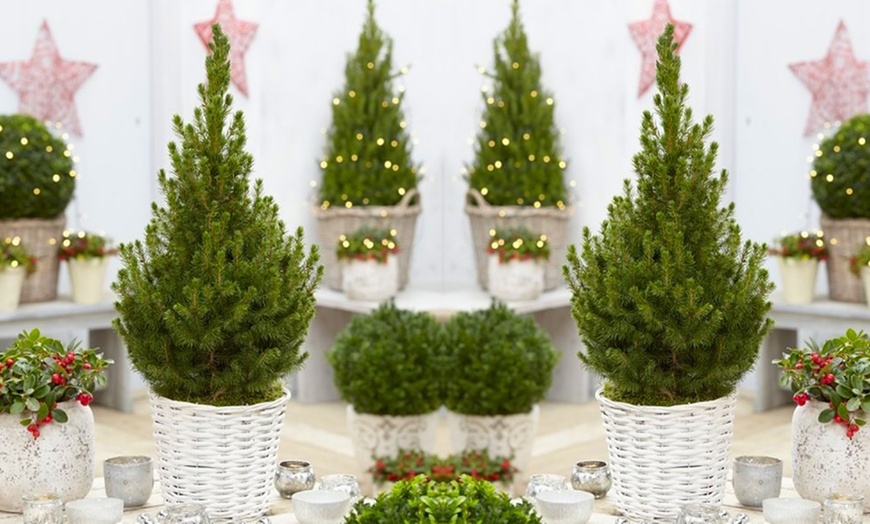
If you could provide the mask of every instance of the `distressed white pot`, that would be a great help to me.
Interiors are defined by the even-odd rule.
[[[0,414],[0,448],[4,451],[0,470],[0,511],[22,512],[22,497],[29,494],[54,493],[65,502],[83,498],[90,492],[93,483],[95,462],[94,419],[90,408],[81,405],[77,400],[58,403],[58,407],[67,413],[69,420],[65,423],[52,422],[40,427],[40,437],[34,438],[20,422],[20,415]]]
[[[449,423],[453,452],[457,454],[467,450],[486,450],[491,458],[504,457],[511,459],[511,464],[521,472],[525,472],[529,461],[539,422],[539,406],[535,405],[529,413],[489,416],[466,415],[449,412]]]
[[[863,495],[864,499],[864,512],[870,512],[870,427],[865,426],[856,433],[851,440],[846,436],[846,429],[843,425],[832,422],[824,424],[818,422],[819,413],[828,405],[819,401],[812,400],[806,404],[795,408],[792,421],[792,476],[795,489],[803,498],[823,502],[827,496],[834,493]]]
[[[778,261],[782,283],[782,299],[785,303],[796,304],[803,304],[812,302],[814,298],[819,261],[815,259],[801,259],[793,257],[784,257],[778,256]]]
[[[22,267],[13,268],[6,265],[0,272],[0,312],[10,312],[16,310],[19,304],[23,285],[26,275],[26,270]]]
[[[535,259],[523,260],[511,260],[500,263],[498,254],[491,254],[488,261],[488,290],[493,297],[503,301],[512,301],[533,300],[539,297],[544,289],[544,276],[547,262]]]
[[[70,275],[73,301],[80,304],[91,304],[98,303],[104,298],[103,285],[105,278],[107,265],[108,261],[107,257],[97,257],[89,259],[71,259],[67,261]]]
[[[374,464],[374,457],[394,457],[398,455],[399,450],[421,450],[427,453],[435,453],[435,436],[437,421],[437,412],[423,415],[401,416],[389,416],[357,413],[350,404],[347,408],[347,421],[356,457],[362,471],[367,472]]]
[[[344,263],[342,270],[342,287],[345,294],[350,298],[354,300],[376,301],[378,302],[386,300],[392,297],[398,292],[399,284],[399,265],[397,256],[388,255],[384,264],[374,260],[352,260]]]
[[[863,283],[865,293],[865,297],[867,297],[867,303],[870,304],[870,267],[862,267],[860,271],[860,275]]]

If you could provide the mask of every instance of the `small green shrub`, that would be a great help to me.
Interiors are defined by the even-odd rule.
[[[352,404],[358,413],[398,416],[425,414],[433,411],[441,405],[438,387],[439,365],[437,353],[440,342],[440,327],[433,317],[426,313],[418,313],[399,309],[391,302],[386,302],[369,315],[356,315],[338,336],[334,346],[326,356],[333,368],[335,383],[343,399]]]
[[[496,415],[528,413],[536,403],[543,399],[552,382],[552,372],[559,356],[545,332],[528,316],[518,315],[501,303],[495,302],[489,309],[456,314],[445,327],[444,394],[446,407],[457,413],[472,415]]]
[[[819,149],[820,156],[815,159],[813,172],[811,174],[811,187],[815,199],[824,213],[833,218],[870,218],[870,115],[862,114],[845,121],[834,135],[821,142]]]

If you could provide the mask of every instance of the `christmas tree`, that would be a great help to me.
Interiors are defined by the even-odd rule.
[[[554,121],[555,104],[552,95],[541,86],[541,70],[538,57],[530,52],[525,31],[519,16],[519,0],[513,0],[511,25],[494,41],[494,73],[484,73],[493,80],[493,88],[482,93],[485,109],[475,148],[475,161],[467,170],[470,187],[478,190],[491,205],[554,206],[564,209],[567,196],[563,176],[567,163],[562,157],[557,128]]]
[[[623,195],[614,198],[598,236],[585,229],[581,253],[571,245],[564,274],[573,293],[572,310],[587,351],[578,355],[587,366],[605,378],[605,397],[640,405],[670,405],[714,399],[729,394],[754,363],[763,338],[773,323],[766,316],[771,304],[766,300],[773,287],[763,266],[765,246],[741,240],[741,231],[734,218],[734,205],[719,206],[728,178],[724,169],[718,176],[713,172],[718,148],[715,142],[705,146],[714,122],[710,115],[700,124],[693,123],[691,109],[686,106],[688,86],[679,82],[680,62],[673,39],[673,27],[669,25],[657,44],[659,59],[656,79],[659,91],[653,98],[657,119],[648,110],[643,114],[640,139],[641,149],[632,160],[637,177],[635,190],[627,179]]]
[[[217,405],[248,405],[281,397],[280,378],[298,368],[307,356],[299,351],[315,309],[314,291],[322,273],[315,247],[306,252],[301,228],[288,237],[273,199],[263,194],[262,180],[249,181],[253,159],[245,150],[246,139],[243,113],[231,114],[229,42],[217,24],[206,65],[207,80],[197,88],[202,105],[194,110],[194,123],[185,124],[177,114],[172,123],[182,145],[168,144],[173,175],[161,170],[157,179],[166,198],[165,206],[152,204],[153,216],[145,231],[145,239],[119,247],[124,266],[113,285],[120,317],[113,323],[127,344],[131,362],[157,394],[175,400]]]
[[[403,89],[394,90],[393,81],[398,75],[392,68],[392,41],[375,22],[373,0],[369,0],[366,19],[355,54],[349,56],[345,69],[345,85],[332,99],[332,125],[329,131],[325,155],[319,164],[323,171],[323,179],[320,189],[321,208],[327,209],[331,206],[349,207],[363,205],[396,205],[409,189],[416,188],[419,178],[418,169],[411,157],[411,144],[402,109]]]

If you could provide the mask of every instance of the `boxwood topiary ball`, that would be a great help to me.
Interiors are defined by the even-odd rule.
[[[30,115],[0,115],[0,219],[39,218],[54,218],[64,211],[72,198],[75,186],[75,175],[72,158],[64,142],[51,133],[45,125]]]
[[[811,179],[812,192],[822,211],[831,218],[870,218],[870,115],[864,114],[852,118],[845,122],[834,135],[824,140],[820,145],[821,156],[817,157],[814,164],[814,173]]]

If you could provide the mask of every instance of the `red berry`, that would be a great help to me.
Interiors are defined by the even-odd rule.
[[[49,414],[43,419],[44,423],[50,423],[53,419],[52,415],[50,414]]]
[[[856,433],[859,431],[860,427],[856,424],[851,424],[848,429],[854,433]]]
[[[838,423],[843,422],[843,420],[839,415],[835,415],[833,420]]]
[[[14,364],[14,360],[10,358],[6,360],[6,366],[8,367],[12,367]]]
[[[86,362],[86,363],[83,364],[82,368],[88,370],[92,369],[92,368],[91,364],[90,364]]]
[[[90,395],[85,393],[80,393],[77,398],[79,402],[80,402],[82,406],[88,406],[94,398]]]
[[[795,367],[794,368],[798,370],[803,369],[803,363],[800,361],[798,361],[795,365]]]

